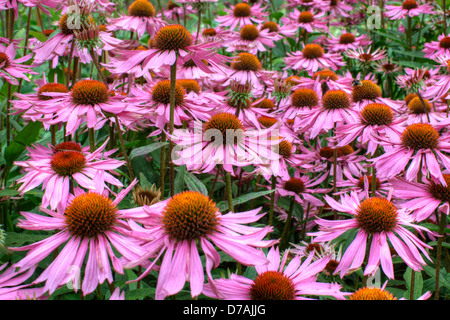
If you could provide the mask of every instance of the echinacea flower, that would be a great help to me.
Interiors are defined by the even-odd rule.
[[[440,56],[446,55],[450,54],[450,35],[449,35],[442,34],[438,36],[438,41],[432,41],[428,43],[424,43],[424,49],[422,50],[425,54],[424,58],[434,59]]]
[[[336,53],[326,53],[320,45],[312,43],[314,44],[305,44],[304,47],[301,51],[296,51],[291,53],[287,53],[287,57],[284,58],[286,65],[285,69],[292,69],[300,71],[306,70],[310,76],[320,69],[326,69],[337,70],[341,66],[345,65],[340,54]]]
[[[217,69],[212,70],[209,65],[220,68],[228,59],[216,52],[217,42],[207,42],[195,44],[194,39],[190,32],[185,27],[175,24],[173,25],[167,25],[158,30],[158,31],[152,39],[152,46],[147,50],[122,50],[118,59],[116,65],[111,66],[111,72],[119,74],[123,74],[129,72],[139,65],[143,70],[158,69],[164,66],[170,66],[175,64],[179,60],[183,62],[191,61],[205,72],[210,73],[217,71]]]
[[[391,293],[386,288],[388,281],[386,281],[381,288],[375,287],[363,287],[357,290],[348,297],[349,299],[354,301],[359,300],[397,300],[397,298]],[[421,296],[416,299],[418,300],[426,300],[431,297],[431,293],[432,292],[428,291]],[[405,300],[403,297],[398,300]]]
[[[22,63],[27,62],[32,56],[32,54],[29,54],[20,58],[16,59],[16,50],[15,45],[12,43],[7,46],[0,45],[0,79],[4,79],[4,80],[12,85],[18,85],[19,83],[17,79],[22,79],[26,81],[31,81],[26,75],[38,74],[38,73],[30,69],[37,66],[36,64],[26,65]]]
[[[359,121],[352,123],[342,125],[336,128],[336,135],[337,147],[343,147],[349,144],[356,139],[367,147],[367,154],[373,155],[381,143],[376,136],[380,136],[396,138],[400,138],[404,129],[401,118],[396,118],[393,109],[386,105],[381,103],[370,103],[363,107],[359,114],[358,113]]]
[[[51,124],[67,123],[66,130],[66,135],[73,135],[82,123],[86,123],[88,128],[95,128],[101,126],[113,115],[117,115],[125,111],[129,107],[123,102],[124,96],[120,94],[115,94],[113,90],[107,85],[101,81],[89,79],[83,79],[74,84],[69,92],[47,92],[41,94],[52,98],[40,103],[39,107],[35,105],[35,110],[45,112],[54,112],[55,116]]]
[[[392,20],[399,20],[408,17],[413,18],[411,17],[417,16],[421,14],[434,14],[435,12],[432,4],[427,3],[421,4],[420,1],[412,0],[405,0],[399,5],[386,5],[384,15],[388,17]]]
[[[330,191],[330,189],[318,188],[313,187],[318,186],[326,179],[326,175],[320,175],[314,178],[311,178],[307,175],[300,175],[297,170],[293,177],[285,178],[280,182],[277,183],[276,187],[277,189],[275,197],[276,200],[281,197],[293,197],[297,203],[309,203],[313,206],[323,206],[324,204],[317,196],[321,193],[326,193]]]
[[[334,37],[333,35],[325,40],[327,49],[331,52],[344,52],[351,49],[355,49],[369,45],[373,42],[369,39],[368,39],[366,34],[364,34],[357,36],[352,33],[347,33],[343,32],[339,37]]]
[[[147,32],[152,39],[159,29],[167,24],[167,22],[160,18],[156,17],[156,10],[150,1],[146,0],[135,0],[128,8],[127,15],[122,15],[117,18],[112,18],[108,19],[107,30],[111,31],[124,30],[135,32],[139,39]]]
[[[289,28],[289,35],[294,35],[296,34],[295,30],[304,30],[310,33],[318,31],[328,31],[326,12],[322,11],[317,12],[308,10],[302,11],[298,10],[298,8],[295,8],[287,13],[286,17],[282,17],[280,20],[285,28]],[[290,31],[292,28],[294,32]]]
[[[135,267],[148,262],[148,258],[153,260],[146,269],[137,279],[142,279],[151,271],[157,262],[161,261],[155,295],[155,299],[159,300],[177,293],[182,290],[186,282],[190,282],[190,292],[192,297],[198,296],[203,290],[205,277],[204,272],[205,266],[208,282],[212,281],[211,270],[219,265],[220,257],[214,245],[243,265],[251,266],[269,263],[260,248],[273,246],[278,240],[262,240],[273,228],[269,226],[261,228],[244,225],[260,220],[262,216],[257,209],[245,212],[222,214],[212,200],[207,196],[195,191],[186,191],[151,206],[144,206],[144,214],[129,215],[135,222],[142,223],[142,227],[135,225],[136,236],[150,239],[141,247],[146,252],[140,258],[127,264],[127,268]],[[199,246],[204,253],[206,260],[204,267],[199,254]]]
[[[395,138],[387,139],[379,136],[378,138],[385,147],[385,153],[378,157],[370,160],[374,165],[377,170],[377,174],[384,178],[391,178],[403,172],[405,178],[409,181],[415,180],[418,176],[419,172],[425,177],[429,174],[443,184],[447,185],[442,172],[441,165],[450,171],[450,159],[447,154],[450,150],[450,144],[442,138],[437,130],[431,125],[427,123],[418,123],[410,125],[404,129],[400,138]]]
[[[265,164],[268,160],[275,161],[280,158],[279,154],[273,151],[273,146],[278,145],[280,140],[270,138],[278,135],[276,126],[266,129],[254,129],[243,123],[239,119],[235,114],[224,112],[213,114],[206,123],[195,122],[193,131],[187,130],[176,129],[171,137],[175,144],[177,149],[176,155],[172,161],[177,165],[186,165],[189,171],[202,172],[211,172],[216,166],[221,165],[225,171],[234,174],[234,168],[254,164]]]
[[[262,29],[252,24],[248,24],[250,25],[245,25],[240,29],[239,33],[234,33],[228,37],[227,42],[227,47],[226,51],[230,52],[241,51],[245,51],[253,54],[257,54],[259,52],[264,52],[268,50],[267,48],[275,48],[275,42],[281,39],[282,37],[275,33],[271,33],[269,28]]]
[[[322,132],[327,132],[337,126],[345,124],[358,122],[358,113],[353,107],[350,96],[344,90],[330,90],[325,93],[317,107],[307,110],[298,111],[297,117],[295,119],[294,124],[294,128],[300,132],[308,132],[311,140]]]
[[[240,28],[246,25],[255,23],[259,24],[264,22],[263,18],[269,14],[265,10],[261,3],[255,3],[252,5],[246,2],[242,2],[235,5],[233,5],[228,9],[224,9],[227,14],[223,16],[219,16],[215,18],[215,21],[219,22],[221,26],[225,27],[229,27],[230,30],[234,30],[236,27]]]
[[[368,194],[372,194],[374,186],[375,188],[375,196],[380,197],[387,197],[392,188],[390,181],[386,179],[380,179],[379,177],[375,177],[376,181],[373,181],[373,175],[364,174],[360,176],[355,178],[351,176],[346,176],[346,180],[337,181],[336,185],[340,190],[333,194],[338,195],[351,192],[355,192],[358,196],[360,200],[363,200]]]
[[[367,265],[365,266],[364,275],[373,275],[381,263],[381,267],[388,278],[394,279],[394,268],[389,247],[389,242],[405,263],[415,271],[419,271],[426,263],[422,257],[421,252],[426,258],[430,258],[425,248],[432,249],[407,228],[411,228],[419,232],[429,230],[413,223],[413,219],[405,209],[399,209],[390,201],[390,197],[386,198],[372,197],[361,201],[355,192],[342,195],[340,203],[326,194],[324,198],[334,210],[352,215],[351,219],[329,220],[317,218],[316,222],[320,227],[319,231],[307,234],[314,237],[313,243],[328,242],[349,230],[357,230],[356,237],[345,251],[334,273],[341,273],[341,279],[346,272],[358,269],[362,266],[364,259],[368,255]]]
[[[342,257],[342,247],[340,244],[339,249],[336,249],[337,244],[329,242],[317,243],[303,241],[299,244],[295,244],[291,243],[293,247],[290,251],[302,257],[308,257],[313,252],[313,261],[329,257],[330,259],[322,272],[329,275],[333,274]]]
[[[300,256],[288,257],[292,253],[288,250],[281,256],[278,248],[271,248],[266,256],[270,262],[268,265],[256,266],[257,276],[253,280],[237,274],[231,274],[229,279],[223,278],[214,280],[214,285],[210,284],[205,285],[203,292],[206,296],[217,299],[232,300],[298,300],[311,299],[310,296],[331,296],[337,299],[342,300],[349,293],[341,292],[341,285],[334,283],[325,283],[317,281],[318,275],[325,267],[331,258],[327,257],[312,262],[313,254],[312,252],[303,262]]]
[[[101,147],[91,153],[82,149],[80,144],[73,142],[64,142],[57,145],[47,148],[41,145],[36,145],[33,147],[27,147],[30,159],[23,161],[18,161],[14,164],[24,168],[26,174],[16,181],[20,184],[18,191],[23,194],[41,185],[44,192],[42,200],[42,206],[46,208],[49,204],[51,209],[64,210],[69,198],[71,185],[75,187],[76,183],[83,188],[93,190],[101,190],[107,187],[105,183],[110,183],[118,187],[123,187],[122,183],[111,174],[116,169],[123,165],[125,162],[105,157],[99,160],[99,156],[106,146],[107,140]]]
[[[21,212],[23,218],[19,219],[18,227],[28,230],[44,230],[49,231],[56,230],[54,234],[38,242],[21,247],[13,247],[9,250],[18,251],[28,251],[24,258],[18,261],[15,265],[21,271],[25,271],[36,266],[50,254],[54,253],[57,248],[63,246],[55,258],[36,279],[34,283],[46,282],[42,290],[51,294],[59,287],[68,283],[73,284],[75,290],[80,289],[79,284],[83,273],[81,289],[83,295],[87,295],[93,291],[106,280],[110,283],[114,281],[112,269],[119,274],[123,274],[123,263],[137,259],[144,253],[140,245],[142,241],[127,236],[129,230],[126,218],[127,210],[118,208],[119,204],[138,181],[134,180],[127,188],[120,191],[114,200],[101,193],[93,192],[84,193],[78,188],[74,188],[74,193],[68,200],[68,205],[63,213],[54,212],[44,208],[40,208],[45,215],[27,212]],[[117,257],[118,252],[122,257]],[[131,209],[134,213],[137,209]]]
[[[263,92],[265,88],[271,86],[272,82],[273,72],[263,70],[261,62],[256,55],[246,52],[240,52],[231,63],[230,68],[224,71],[224,74],[217,74],[213,76],[213,81],[219,85],[225,87],[229,86],[233,81],[243,85],[248,84],[254,88],[254,93],[258,94]]]
[[[70,90],[63,84],[55,82],[52,83],[48,82],[44,79],[43,81],[36,81],[36,83],[42,82],[42,85],[35,87],[35,93],[28,93],[24,94],[17,92],[13,94],[17,99],[12,100],[12,109],[17,110],[12,114],[20,114],[25,119],[31,121],[39,121],[43,123],[44,127],[48,130],[56,114],[55,112],[44,112],[45,108],[41,108],[42,104],[46,105],[48,100],[52,100],[52,97],[45,94],[47,92],[59,92],[66,93]]]
[[[0,266],[0,271],[3,271],[0,275],[0,300],[24,300],[33,299],[33,300],[42,298],[42,297],[45,292],[40,288],[32,288],[32,283],[26,283],[31,277],[34,273],[36,267],[31,268],[23,272],[16,271],[16,267],[14,264],[7,268],[8,264],[9,263],[5,263]]]
[[[421,183],[413,181],[409,181],[401,177],[397,177],[390,180],[390,183],[394,189],[393,196],[397,198],[401,201],[401,206],[413,212],[412,215],[416,221],[424,221],[438,210],[440,212],[444,212],[448,217],[449,213],[450,193],[450,174],[443,174],[447,185],[444,185],[439,182],[432,179],[424,179]]]
[[[366,67],[375,62],[386,58],[387,56],[386,50],[383,48],[378,48],[374,51],[373,52],[370,46],[366,49],[363,47],[358,47],[358,48],[345,51],[345,55],[350,58],[358,61],[360,65],[366,66]]]
[[[170,119],[170,80],[165,79],[152,83],[148,83],[143,86],[137,86],[131,89],[129,97],[125,99],[125,102],[136,107],[139,114],[146,119],[153,119],[157,128],[163,129],[165,125],[169,123]],[[175,97],[174,124],[178,126],[183,124],[184,121],[199,120],[207,120],[215,106],[209,106],[205,105],[193,97],[188,95],[180,82],[182,80],[177,80],[175,84]]]
[[[392,100],[382,97],[382,91],[379,85],[377,85],[374,81],[365,79],[360,81],[359,80],[359,84],[352,86],[352,100],[354,104],[355,109],[360,110],[365,106],[369,104],[376,103],[388,105],[391,108],[397,112],[401,105],[402,104]]]

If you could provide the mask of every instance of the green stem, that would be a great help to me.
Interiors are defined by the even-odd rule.
[[[229,209],[230,212],[234,212],[233,197],[232,190],[231,177],[229,173],[227,172],[225,172],[226,186],[227,197]]]
[[[291,200],[287,218],[282,232],[280,243],[280,249],[282,250],[286,249],[288,245],[286,244],[289,242],[289,238],[291,226],[291,223],[295,201],[295,197],[291,195]]]
[[[166,149],[165,145],[161,147],[160,172],[160,184],[161,196],[161,200],[165,199],[164,198],[165,184],[165,167]],[[163,130],[161,141],[164,142],[166,141],[166,136]]]
[[[275,192],[273,191],[271,194],[270,203],[269,220],[268,224],[273,226],[274,214],[275,196]],[[275,190],[277,180],[275,175],[272,175],[271,182],[271,190]]]
[[[122,151],[124,157],[126,162],[130,177],[130,180],[134,180],[134,175],[129,158],[128,157],[127,151],[125,147],[122,130],[121,131],[119,120],[117,116],[118,115],[114,115],[117,131],[119,138]]]
[[[90,145],[90,151],[92,154],[95,150],[95,135],[94,128],[88,128],[88,133]]]
[[[444,230],[447,223],[447,216],[443,213],[441,213],[441,215],[439,223],[439,237],[437,241],[436,260],[436,271],[435,282],[436,280],[435,289],[435,294],[434,298],[435,300],[439,300],[440,274],[441,258],[442,254],[442,244],[444,240],[445,236]]]
[[[174,119],[175,105],[176,99],[175,101],[176,79],[176,59],[174,63],[170,69],[170,107],[169,132],[172,136],[174,129]],[[174,164],[171,160],[169,165],[170,169],[170,193],[172,197],[174,194],[174,179],[175,173]],[[174,145],[172,139],[170,139],[169,144],[169,155],[171,158]]]

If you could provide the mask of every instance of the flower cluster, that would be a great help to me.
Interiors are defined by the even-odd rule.
[[[0,10],[6,12],[5,37],[0,37],[0,105],[6,107],[0,118],[1,159],[0,164],[0,257],[14,257],[0,267],[0,299],[63,299],[67,293],[80,299],[124,300],[129,296],[159,300],[175,298],[190,299],[287,300],[312,299],[367,300],[426,299],[450,294],[438,281],[443,275],[450,196],[450,41],[446,21],[433,23],[442,16],[438,6],[428,1],[405,0],[400,5],[380,2],[382,31],[370,32],[366,19],[371,1],[333,0],[242,1],[234,4],[200,0],[160,1],[8,0],[0,1]],[[16,21],[28,14],[28,25],[18,33]],[[424,281],[413,290],[417,272]],[[368,278],[377,278],[376,287],[369,287]],[[33,9],[39,22],[30,22]],[[8,239],[11,232],[22,237]]]

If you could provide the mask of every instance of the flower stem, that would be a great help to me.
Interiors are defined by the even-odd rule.
[[[92,154],[95,150],[95,135],[94,128],[88,128],[88,133],[90,145],[90,151]]]
[[[269,220],[268,224],[271,225],[273,225],[273,221],[275,200],[275,192],[273,191],[271,194],[270,203]],[[271,182],[271,190],[274,190],[275,190],[276,186],[276,182],[277,180],[275,175],[272,175]]]
[[[198,7],[198,18],[197,33],[195,43],[196,45],[198,42],[198,40],[200,35],[201,25],[202,11],[202,7]]]
[[[176,62],[177,58],[172,66],[171,64],[170,73],[170,111],[169,128],[169,132],[172,136],[174,129],[174,123],[175,103],[176,75],[176,66],[177,68]],[[175,177],[174,163],[170,160],[170,193],[172,197],[174,194],[174,175]],[[172,152],[174,145],[173,141],[170,138],[169,145],[169,156],[172,157]]]
[[[440,274],[440,270],[442,251],[442,244],[444,240],[445,236],[444,230],[446,225],[447,225],[447,217],[445,213],[441,213],[441,215],[439,223],[439,237],[437,241],[436,262],[435,290],[435,294],[434,298],[435,300],[439,300]]]
[[[125,147],[122,131],[120,127],[119,119],[118,119],[117,115],[114,115],[117,131],[119,138],[122,151],[124,157],[126,162],[130,177],[130,180],[134,180],[134,176],[133,169],[132,169],[130,161],[128,157],[127,151]]]
[[[226,186],[227,197],[229,209],[230,212],[234,212],[234,207],[232,199],[233,199],[232,189],[231,178],[230,174],[227,172],[225,172]]]
[[[280,243],[280,249],[283,250],[287,248],[287,245],[289,238],[291,226],[291,223],[295,201],[295,197],[291,195],[291,200],[287,218],[282,232]]]
[[[209,193],[209,198],[212,199],[213,199],[213,194],[216,184],[218,180],[218,175],[219,177],[222,167],[222,165],[219,165],[217,169],[217,172],[214,179],[212,187]]]
[[[164,198],[165,184],[165,176],[166,148],[164,144],[161,149],[160,164],[160,184],[161,196],[161,200],[165,199]],[[164,142],[166,141],[166,135],[163,130],[161,141]]]

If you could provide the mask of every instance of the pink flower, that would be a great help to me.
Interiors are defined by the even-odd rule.
[[[356,37],[353,33],[346,33],[342,32],[342,33],[339,37],[335,37],[331,34],[331,38],[326,38],[325,42],[327,49],[331,52],[344,52],[351,49],[355,49],[366,46],[371,44],[373,42],[367,37],[366,33]]]
[[[133,188],[138,181],[134,180],[128,188],[124,189],[112,200],[103,194],[94,192],[84,193],[77,188],[69,200],[69,204],[63,214],[51,211],[41,207],[41,211],[49,216],[27,212],[21,212],[24,219],[19,219],[18,227],[29,230],[57,230],[57,232],[45,239],[27,246],[10,248],[14,251],[28,251],[25,257],[18,261],[15,266],[21,271],[25,271],[36,266],[57,248],[63,245],[57,256],[43,272],[37,278],[34,283],[46,282],[43,289],[51,294],[60,286],[69,283],[73,284],[76,292],[79,288],[80,276],[84,275],[81,287],[84,296],[90,293],[106,280],[110,283],[114,281],[111,265],[116,273],[123,274],[123,264],[139,258],[144,252],[140,247],[141,241],[127,236],[129,231],[128,223],[125,219],[128,210],[118,209],[118,205],[129,191]],[[117,252],[121,254],[120,258],[116,256]]]
[[[147,252],[138,259],[126,265],[128,269],[145,263],[146,270],[139,276],[138,280],[146,276],[154,267],[157,262],[161,260],[155,296],[158,300],[177,293],[184,287],[186,280],[190,282],[191,297],[196,297],[202,292],[204,285],[204,267],[201,261],[198,246],[204,252],[206,260],[206,271],[208,282],[212,281],[211,270],[220,264],[220,256],[213,244],[241,264],[248,266],[265,264],[269,262],[259,248],[272,246],[278,240],[263,240],[272,229],[269,225],[263,228],[244,226],[257,221],[262,217],[259,209],[238,213],[231,212],[227,214],[220,213],[215,203],[206,196],[198,192],[186,191],[151,206],[144,206],[145,214],[128,215],[143,226],[134,225],[136,236],[144,238],[148,241],[142,248]],[[148,259],[154,260],[148,265]]]
[[[194,39],[189,31],[181,25],[168,25],[163,27],[157,32],[152,40],[152,47],[147,50],[122,50],[119,54],[116,65],[109,65],[111,73],[122,74],[129,72],[138,66],[145,72],[151,69],[159,69],[164,66],[170,66],[178,62],[186,62],[191,61],[205,72],[210,73],[216,72],[229,59],[224,56],[218,54],[215,49],[219,46],[217,42],[209,42],[194,44]],[[206,60],[208,65],[204,64]]]
[[[309,110],[308,109],[299,111],[298,112],[294,122],[294,128],[300,132],[309,132],[309,139],[313,139],[322,132],[327,132],[337,126],[345,124],[354,123],[358,122],[358,112],[354,109],[349,95],[345,91],[339,90],[329,90],[323,96],[318,106]]]
[[[264,164],[270,161],[276,161],[280,156],[278,153],[274,152],[272,147],[279,144],[280,140],[270,138],[278,135],[274,134],[277,130],[276,126],[265,129],[254,129],[242,123],[234,114],[225,112],[213,114],[206,123],[195,122],[193,130],[186,130],[176,129],[171,137],[178,149],[173,158],[173,162],[177,165],[186,165],[189,171],[202,172],[210,172],[218,165],[222,165],[224,170],[234,175],[234,167],[240,167],[252,164]]]
[[[408,210],[412,211],[412,217],[417,221],[423,221],[429,218],[437,210],[446,214],[447,216],[449,213],[449,200],[447,196],[450,185],[450,174],[444,174],[444,179],[448,182],[446,186],[432,179],[425,179],[420,183],[413,181],[408,181],[400,176],[389,181],[394,189],[393,196],[397,197],[401,202],[401,206]]]
[[[296,35],[298,30],[301,28],[310,33],[318,31],[328,31],[326,12],[324,11],[315,12],[315,10],[310,11],[306,10],[304,11],[300,11],[296,8],[293,9],[287,12],[287,16],[280,19],[283,24],[285,28],[292,28],[294,32],[289,32],[289,35],[292,36]]]
[[[214,19],[223,27],[227,27],[231,30],[235,29],[236,27],[240,28],[246,25],[252,24],[254,23],[259,24],[264,22],[263,18],[269,14],[264,11],[267,7],[262,7],[262,3],[256,3],[252,5],[244,2],[231,6],[230,9],[224,9],[228,14],[224,16],[219,16]]]
[[[73,135],[80,126],[86,122],[87,128],[101,128],[112,114],[117,115],[120,119],[123,112],[125,120],[135,120],[133,116],[125,112],[128,108],[123,101],[125,97],[121,94],[116,93],[113,89],[102,82],[97,80],[85,79],[87,80],[80,80],[72,86],[70,92],[46,92],[41,94],[52,98],[38,104],[39,107],[35,105],[35,110],[47,113],[54,113],[55,116],[51,124],[67,123],[66,130],[66,135]]]
[[[131,89],[129,96],[123,101],[137,108],[136,112],[142,115],[143,118],[153,120],[157,128],[163,129],[165,125],[169,123],[170,119],[170,80],[162,80],[157,82],[149,83],[143,86],[137,86]],[[182,84],[183,80],[179,79],[176,83],[175,90],[175,101],[174,124],[178,126],[182,125],[184,121],[199,120],[205,120],[209,119],[211,113],[218,104],[207,104],[192,94],[187,94]],[[192,80],[198,90],[200,88],[199,84],[194,80]]]
[[[359,120],[353,123],[343,125],[336,128],[336,135],[337,147],[343,147],[351,143],[356,139],[367,147],[367,153],[373,155],[381,143],[377,138],[377,136],[382,136],[388,138],[400,138],[404,129],[402,123],[403,119],[395,117],[394,111],[387,105],[379,103],[369,103],[358,114]]]
[[[146,31],[152,39],[157,31],[168,23],[161,19],[156,17],[156,10],[149,0],[136,0],[129,6],[127,15],[122,15],[117,18],[109,18],[108,21],[107,30],[111,31],[124,30],[135,32],[138,38],[141,38]]]
[[[383,178],[391,178],[403,172],[405,178],[409,181],[415,180],[420,172],[424,177],[429,174],[446,186],[446,182],[441,171],[441,165],[450,171],[450,159],[447,154],[450,150],[450,144],[441,137],[436,129],[431,125],[427,123],[416,123],[405,128],[400,138],[393,137],[389,139],[378,137],[384,146],[386,152],[382,155],[368,161],[373,162],[379,176]]]
[[[289,197],[294,197],[296,202],[302,204],[309,203],[313,206],[322,206],[325,204],[316,196],[321,193],[326,193],[330,191],[330,189],[319,188],[315,187],[319,185],[326,179],[326,174],[320,175],[314,178],[311,178],[307,175],[302,175],[297,171],[295,171],[294,177],[285,178],[280,182],[278,182],[276,186],[277,190],[275,200],[277,201],[280,197],[284,198]]]
[[[252,24],[249,25],[244,25],[240,30],[240,32],[235,32],[227,38],[227,47],[226,52],[245,51],[253,54],[257,54],[259,52],[264,52],[268,50],[267,48],[275,48],[275,42],[283,38],[282,36],[276,33],[272,33],[269,28],[262,29],[261,26],[258,27]]]
[[[316,44],[306,44],[301,51],[289,52],[287,53],[287,57],[283,58],[286,64],[285,70],[289,69],[293,69],[297,71],[307,71],[310,76],[320,69],[326,69],[337,70],[341,66],[345,65],[340,54],[334,53],[325,53],[323,49],[320,45]]]
[[[38,73],[30,69],[37,66],[36,64],[27,65],[21,64],[27,61],[31,58],[32,54],[29,54],[21,58],[15,59],[16,53],[16,49],[13,43],[12,43],[7,46],[0,45],[0,79],[4,79],[4,80],[12,85],[19,85],[17,78],[22,79],[26,81],[31,81],[26,75],[38,74]]]
[[[432,248],[417,238],[407,227],[420,231],[428,231],[426,228],[413,224],[413,218],[403,209],[399,209],[387,198],[374,197],[361,201],[355,191],[349,194],[342,195],[340,204],[327,194],[324,198],[334,210],[352,215],[352,219],[334,220],[316,219],[316,223],[320,226],[320,231],[307,234],[314,237],[313,242],[328,242],[349,230],[357,230],[356,237],[345,251],[334,273],[341,273],[341,278],[348,272],[361,267],[366,255],[368,239],[370,243],[367,264],[364,271],[364,275],[373,275],[381,263],[381,267],[388,278],[394,279],[394,269],[388,240],[393,247],[406,264],[416,271],[421,270],[426,263],[422,258],[421,253],[431,261],[425,248]]]
[[[44,291],[40,288],[30,288],[31,284],[27,284],[25,283],[33,274],[36,268],[36,267],[31,268],[24,272],[16,272],[16,266],[12,265],[8,268],[5,267],[9,264],[5,263],[2,265],[0,265],[0,271],[4,270],[0,277],[0,300],[20,300],[35,299],[39,299],[43,298]]]
[[[115,160],[107,157],[110,152],[101,156],[103,150],[107,144],[107,140],[103,145],[92,153],[82,149],[80,144],[73,142],[64,142],[54,146],[45,147],[41,145],[35,145],[34,148],[27,147],[30,159],[23,161],[18,161],[14,164],[24,168],[26,174],[16,181],[21,185],[18,190],[22,195],[27,192],[41,185],[44,192],[42,203],[43,208],[50,205],[52,210],[57,209],[63,212],[70,196],[70,189],[76,182],[80,187],[91,190],[102,190],[107,187],[106,182],[119,187],[123,186],[121,182],[111,174],[115,174],[114,170],[123,165],[124,161]]]
[[[432,41],[428,43],[424,43],[424,49],[422,50],[425,54],[425,58],[435,59],[439,57],[439,56],[448,55],[450,54],[450,35],[448,35],[442,34],[438,36],[438,41]]]
[[[348,293],[341,292],[341,285],[333,283],[325,283],[317,281],[318,275],[326,266],[330,259],[330,257],[319,259],[313,262],[313,252],[302,262],[300,256],[296,255],[287,262],[290,251],[285,251],[281,258],[279,249],[272,247],[266,255],[270,262],[268,265],[256,266],[257,275],[254,280],[235,274],[231,274],[229,279],[223,278],[214,280],[214,285],[210,284],[205,285],[203,292],[206,296],[216,299],[235,300],[308,300],[310,295],[317,296],[331,296],[342,301]]]
[[[403,19],[408,16],[412,18],[412,17],[417,16],[421,14],[436,14],[432,5],[428,3],[420,4],[420,1],[411,0],[407,0],[402,2],[401,6],[395,5],[385,5],[385,11],[384,15],[388,17],[392,20],[396,20]]]

